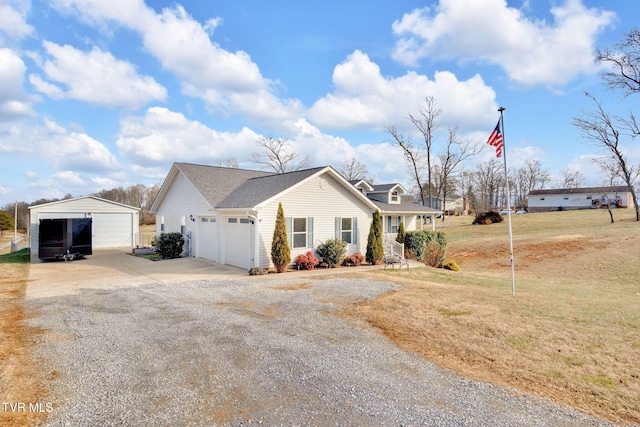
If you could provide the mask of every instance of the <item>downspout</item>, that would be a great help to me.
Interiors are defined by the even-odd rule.
[[[253,253],[251,259],[251,267],[259,267],[259,235],[260,237],[259,229],[259,225],[260,219],[258,215],[258,209],[252,209],[257,215],[252,215],[249,210],[245,211],[248,217],[253,223],[254,227],[254,236],[253,234],[254,242],[254,248]]]

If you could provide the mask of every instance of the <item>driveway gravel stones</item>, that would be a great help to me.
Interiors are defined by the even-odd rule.
[[[402,350],[367,325],[333,315],[342,303],[368,300],[399,285],[367,279],[334,278],[195,281],[168,284],[155,283],[110,289],[83,289],[80,294],[27,300],[38,315],[30,322],[47,330],[37,348],[47,367],[60,373],[49,385],[54,409],[49,415],[46,426],[200,426],[223,425],[402,426],[603,426],[609,424],[544,400],[528,397],[485,383],[471,381]]]

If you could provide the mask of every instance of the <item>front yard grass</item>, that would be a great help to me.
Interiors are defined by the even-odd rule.
[[[403,289],[386,294],[377,299],[346,307],[347,315],[365,320],[404,348],[467,377],[513,388],[552,400],[613,422],[640,423],[640,240],[640,223],[633,221],[633,212],[618,210],[616,224],[609,224],[607,211],[563,212],[514,216],[514,252],[516,275],[516,296],[511,296],[511,278],[506,224],[472,226],[464,221],[445,230],[450,236],[447,259],[455,259],[461,267],[460,273],[430,268],[372,272],[373,277],[403,284]]]

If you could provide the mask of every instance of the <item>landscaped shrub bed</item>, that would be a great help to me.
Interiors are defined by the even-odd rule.
[[[423,260],[429,242],[436,242],[442,247],[443,251],[446,249],[446,242],[445,233],[423,230],[419,231],[409,231],[405,233],[405,255],[407,259]]]

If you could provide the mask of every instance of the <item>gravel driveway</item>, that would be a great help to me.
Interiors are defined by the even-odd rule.
[[[30,307],[40,313],[31,323],[48,329],[38,348],[43,359],[61,375],[50,383],[53,408],[47,426],[176,426],[245,425],[260,423],[265,425],[450,426],[592,426],[608,424],[542,400],[522,397],[489,384],[471,381],[402,350],[370,327],[331,314],[342,303],[372,298],[394,288],[395,284],[341,277],[336,278],[193,281],[178,283],[151,283],[133,287],[110,289],[85,289],[80,294],[27,300]]]

